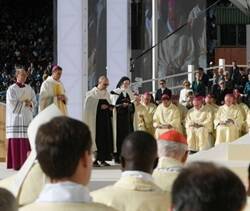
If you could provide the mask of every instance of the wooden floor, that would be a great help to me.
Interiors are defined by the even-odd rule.
[[[0,142],[0,162],[5,162],[6,154],[6,148],[4,143],[2,142]]]

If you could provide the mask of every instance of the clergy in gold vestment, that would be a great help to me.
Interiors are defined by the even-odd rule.
[[[155,138],[158,139],[161,134],[166,132],[169,130],[174,129],[180,132],[182,132],[181,125],[181,115],[179,109],[172,103],[171,102],[170,97],[167,95],[163,95],[162,98],[162,102],[157,108],[154,115],[153,120],[153,125],[156,129],[155,134]]]
[[[157,141],[158,149],[158,153],[159,159],[158,164],[153,173],[153,177],[155,182],[159,187],[165,191],[171,192],[172,186],[173,183],[176,178],[183,167],[188,155],[188,147],[186,137],[184,136],[180,133],[174,130],[171,130],[161,135]]]
[[[233,141],[239,138],[244,118],[242,112],[239,108],[239,107],[233,104],[234,100],[234,96],[231,94],[227,94],[225,97],[225,104],[219,108],[215,116],[214,125],[216,129],[216,140],[215,144],[226,143],[224,142],[228,143]]]
[[[145,120],[146,127],[146,131],[150,133],[152,135],[156,134],[155,133],[155,130],[153,126],[153,117],[157,107],[154,103],[151,103],[152,97],[150,93],[149,92],[145,92],[143,96],[142,97],[142,104],[146,109],[147,113],[147,117],[148,117],[146,121]]]
[[[147,126],[146,122],[149,122],[148,117],[147,111],[145,107],[141,104],[141,96],[139,94],[135,94],[135,101],[134,103],[135,107],[134,124],[134,128],[136,132],[136,130],[147,131]]]
[[[195,152],[208,149],[212,147],[212,139],[211,141],[212,136],[211,135],[213,131],[213,118],[212,111],[205,106],[203,104],[203,98],[199,96],[193,99],[193,103],[194,107],[188,111],[188,113],[186,119],[186,128],[188,147],[189,151],[194,152]]]
[[[246,125],[247,128],[246,129],[249,134],[250,130],[250,109],[247,114],[247,117],[246,121],[247,127]]]
[[[241,135],[243,135],[248,132],[246,118],[247,120],[247,114],[249,110],[248,106],[244,103],[242,101],[242,97],[240,92],[239,89],[234,89],[233,94],[235,99],[234,103],[241,111],[243,115],[243,123],[241,131]]]
[[[214,103],[215,101],[214,96],[210,94],[208,94],[205,98],[205,106],[212,111],[214,117],[215,114],[218,110],[219,106]]]
[[[122,146],[121,158],[122,176],[115,184],[98,190],[91,193],[94,201],[99,202],[118,209],[120,211],[166,211],[169,207],[169,193],[164,193],[159,187],[154,184],[152,176],[152,172],[157,159],[157,148],[156,141],[153,136],[143,131],[137,131],[127,136]]]
[[[67,105],[67,100],[62,82],[60,80],[62,72],[62,68],[60,66],[56,65],[52,68],[52,75],[50,76],[42,83],[39,96],[39,111],[43,110],[48,106],[53,103],[56,104],[63,114],[67,115],[67,108],[66,103]]]
[[[185,127],[185,121],[188,110],[183,104],[179,103],[179,99],[178,95],[172,95],[172,102],[175,106],[176,105],[180,112],[181,116],[181,125],[182,133],[185,134],[186,134]]]
[[[40,211],[38,210],[47,211],[64,211],[68,210],[73,211],[83,210],[94,211],[111,211],[115,209],[97,203],[93,203],[87,187],[91,173],[92,161],[91,144],[92,146],[90,132],[87,126],[83,122],[63,116],[65,117],[57,117],[40,127],[37,134],[36,139],[37,158],[42,170],[50,179],[51,183],[46,184],[42,190],[37,200],[32,204],[22,207],[19,211]]]

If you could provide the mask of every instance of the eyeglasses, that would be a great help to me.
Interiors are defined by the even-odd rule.
[[[109,84],[102,84],[105,86],[109,86]]]
[[[160,85],[164,85],[166,83],[159,83]]]

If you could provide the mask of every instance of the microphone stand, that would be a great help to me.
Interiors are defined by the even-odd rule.
[[[160,45],[163,41],[167,39],[177,32],[181,30],[183,28],[189,24],[194,20],[199,18],[200,17],[210,9],[219,3],[222,0],[217,0],[217,1],[202,11],[195,17],[178,27],[177,29],[172,32],[168,34],[164,37],[158,42],[154,45],[147,49],[137,56],[133,58],[130,58],[130,72],[134,72],[135,67],[135,63],[138,59],[142,57],[156,47]]]

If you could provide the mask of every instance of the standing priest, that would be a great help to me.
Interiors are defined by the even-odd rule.
[[[66,115],[67,113],[67,105],[66,107],[67,102],[67,98],[65,94],[65,90],[63,85],[61,81],[60,80],[62,73],[62,69],[59,65],[54,65],[52,69],[52,75],[50,76],[42,83],[40,91],[39,102],[39,111],[43,110],[51,104],[53,103],[57,105],[61,112]]]
[[[12,84],[8,89],[6,95],[6,137],[8,141],[7,168],[12,168],[15,170],[19,170],[25,161],[27,157],[27,155],[30,150],[30,145],[27,134],[27,129],[29,124],[33,118],[33,110],[36,104],[36,99],[34,90],[30,86],[25,83],[27,78],[27,74],[26,70],[22,68],[18,68],[16,71],[16,83]]]
[[[93,144],[94,151],[96,151],[96,159],[94,163],[94,167],[105,166],[110,166],[106,161],[111,159],[111,154],[113,151],[113,141],[112,118],[112,110],[113,108],[111,104],[110,97],[109,92],[108,94],[107,88],[109,84],[109,79],[105,76],[101,76],[98,81],[98,85],[88,92],[86,96],[85,105],[85,110],[84,119],[85,123],[89,126],[92,136]]]

